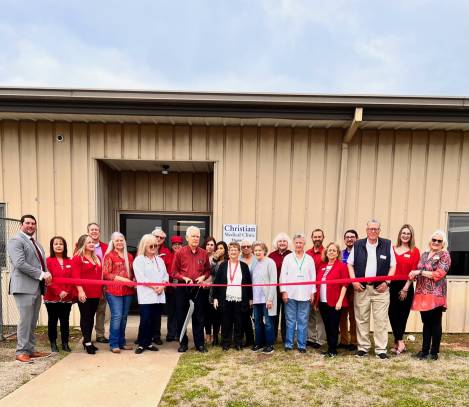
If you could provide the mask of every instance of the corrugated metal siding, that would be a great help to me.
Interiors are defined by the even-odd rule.
[[[409,222],[415,227],[419,249],[425,248],[426,239],[434,229],[446,226],[447,211],[469,211],[469,133],[460,132],[388,130],[360,130],[350,146],[346,186],[346,202],[343,225],[336,225],[340,166],[342,129],[199,126],[135,124],[102,124],[1,121],[1,148],[0,201],[6,202],[8,216],[17,217],[26,212],[38,213],[39,237],[45,247],[52,234],[61,233],[70,243],[82,233],[90,220],[99,220],[103,225],[104,234],[109,234],[115,225],[115,209],[147,211],[213,211],[213,234],[220,236],[223,223],[257,223],[259,238],[268,242],[280,231],[291,233],[298,231],[309,233],[317,226],[325,230],[326,242],[340,236],[345,228],[354,227],[364,236],[365,221],[373,215],[382,220],[382,235],[394,239],[402,223]],[[210,161],[214,163],[214,174],[173,174],[164,178],[157,172],[116,172],[101,163],[98,159],[177,160]],[[451,281],[450,286],[450,308],[447,314],[448,330],[469,330],[468,317],[461,308],[468,297],[467,282]],[[57,133],[64,134],[64,141],[59,143],[54,139]]]

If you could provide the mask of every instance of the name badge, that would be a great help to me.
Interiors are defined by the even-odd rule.
[[[302,280],[306,277],[304,275],[300,274],[298,274],[297,277],[297,279],[302,279]]]
[[[71,268],[71,265],[66,265],[65,268]]]
[[[88,264],[91,262],[87,261],[83,261],[84,264]]]
[[[386,260],[387,258],[388,257],[384,255],[380,255],[380,258]]]
[[[409,258],[411,257],[410,254],[404,254],[404,257]]]

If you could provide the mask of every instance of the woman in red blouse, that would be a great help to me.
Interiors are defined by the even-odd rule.
[[[319,303],[319,310],[325,327],[328,346],[328,350],[322,354],[326,357],[335,357],[337,354],[337,348],[339,333],[340,318],[342,307],[347,307],[348,305],[346,294],[348,284],[320,284],[316,291],[315,308],[317,309]],[[326,247],[322,254],[322,261],[317,269],[316,281],[323,281],[349,278],[347,266],[341,261],[340,256],[341,252],[338,244],[331,242]]]
[[[413,283],[409,280],[397,280],[390,283],[390,301],[388,313],[394,337],[394,347],[390,350],[398,355],[406,351],[406,346],[403,338],[413,299],[414,293]],[[418,262],[420,258],[420,253],[415,244],[414,230],[410,224],[404,224],[399,231],[396,244],[394,250],[396,261],[396,269],[395,276],[399,276],[407,279],[410,272],[417,269]]]
[[[52,352],[58,352],[57,341],[57,323],[60,319],[60,327],[62,347],[63,351],[67,352],[71,352],[69,345],[69,318],[72,304],[76,299],[76,290],[72,285],[54,282],[46,287],[46,291],[44,295],[44,301],[48,315],[48,335]],[[50,257],[46,259],[47,268],[52,275],[53,281],[56,278],[71,278],[72,274],[72,265],[71,260],[67,254],[67,244],[64,238],[60,236],[55,236],[50,241]]]
[[[110,284],[105,287],[106,297],[110,307],[111,313],[109,342],[112,353],[120,353],[121,349],[126,350],[131,350],[132,346],[126,344],[125,333],[127,318],[132,299],[135,292],[132,286]],[[111,240],[104,257],[103,266],[103,279],[122,282],[130,282],[134,281],[133,268],[132,270],[133,260],[132,254],[128,253],[125,238],[120,232],[114,232],[111,236]]]
[[[80,312],[80,326],[83,337],[83,344],[84,348],[88,354],[94,354],[98,349],[91,343],[91,338],[95,315],[102,293],[102,285],[88,285],[84,284],[76,286],[78,293],[78,305]],[[91,237],[87,235],[83,235],[79,238],[75,255],[72,259],[72,277],[76,278],[96,280],[102,280],[102,270],[100,261],[95,252],[95,245]]]
[[[429,250],[423,253],[417,266],[418,270],[414,270],[409,273],[409,278],[416,279],[416,284],[415,293],[412,306],[412,310],[420,311],[423,325],[423,335],[422,350],[415,355],[419,359],[423,360],[429,358],[437,361],[442,333],[442,312],[446,311],[447,305],[447,289],[446,274],[448,273],[451,263],[450,255],[445,248],[447,243],[446,234],[441,230],[437,230],[431,236],[429,240]]]

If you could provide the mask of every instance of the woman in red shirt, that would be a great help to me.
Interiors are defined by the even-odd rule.
[[[119,285],[110,284],[105,287],[106,298],[109,304],[111,313],[109,343],[112,353],[120,353],[121,349],[126,350],[131,350],[132,346],[126,344],[125,333],[127,318],[132,299],[135,292],[133,286]],[[133,268],[132,270],[133,258],[131,254],[127,252],[127,247],[124,235],[119,232],[114,232],[111,236],[111,240],[104,257],[103,266],[103,279],[122,282],[130,282],[134,281]]]
[[[83,337],[83,344],[84,348],[88,354],[94,354],[98,349],[91,343],[91,338],[95,315],[102,293],[102,285],[88,285],[84,284],[76,286],[78,293],[78,305],[80,312],[80,326]],[[100,261],[95,252],[95,245],[91,237],[87,235],[83,235],[79,238],[75,255],[72,259],[72,274],[73,278],[97,280],[102,280],[102,269]]]
[[[46,291],[44,295],[44,301],[48,315],[48,336],[52,352],[58,352],[57,341],[57,323],[60,319],[60,326],[62,347],[63,351],[71,352],[69,345],[69,320],[72,304],[76,299],[76,289],[71,285],[53,282],[46,287]],[[60,236],[55,236],[50,241],[50,256],[46,260],[48,270],[52,275],[53,280],[57,278],[71,278],[72,274],[72,265],[71,260],[67,254],[67,244],[64,238]]]
[[[396,261],[396,269],[395,276],[399,276],[405,278],[406,280],[400,280],[392,281],[390,285],[390,301],[388,313],[394,337],[394,346],[391,351],[398,355],[406,351],[406,346],[403,338],[413,299],[414,291],[412,281],[407,279],[410,271],[416,270],[420,257],[420,252],[415,246],[414,230],[410,224],[404,224],[399,231],[397,239],[397,243],[394,249]]]
[[[322,354],[326,357],[335,357],[337,354],[337,346],[339,334],[339,326],[342,307],[348,307],[346,293],[348,284],[320,284],[316,292],[316,310],[319,302],[319,310],[325,327],[328,346],[328,350]],[[348,268],[340,259],[340,247],[335,243],[331,242],[326,247],[322,254],[322,261],[318,266],[316,281],[324,281],[349,278]]]

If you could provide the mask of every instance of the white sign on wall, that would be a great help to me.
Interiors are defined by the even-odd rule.
[[[252,242],[256,241],[257,235],[257,225],[253,224],[224,224],[223,227],[223,241],[229,243],[233,241],[237,242],[241,242],[242,240],[246,239]]]

